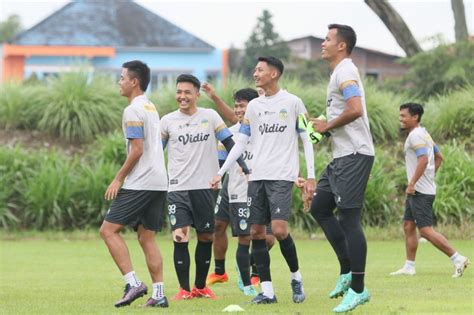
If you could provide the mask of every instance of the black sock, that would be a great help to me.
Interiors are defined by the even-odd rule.
[[[195,281],[195,286],[197,289],[201,289],[205,287],[206,279],[209,270],[211,257],[212,253],[212,242],[203,242],[198,240],[195,252],[195,262],[196,266]]]
[[[285,259],[288,265],[291,272],[295,272],[299,270],[298,259],[295,245],[292,238],[290,234],[288,234],[287,238],[279,241],[280,247],[281,252]]]
[[[265,240],[252,240],[252,246],[254,259],[257,267],[259,278],[260,276],[260,282],[271,281],[270,266],[270,258],[267,246]]]
[[[258,272],[255,262],[254,258],[253,251],[251,251],[250,256],[251,275],[251,277],[256,276],[258,276]]]
[[[351,288],[357,293],[361,293],[364,289],[364,278],[365,274],[363,273],[352,273],[352,277]]]
[[[240,273],[242,281],[244,286],[247,286],[251,284],[250,279],[250,256],[249,252],[250,246],[248,245],[244,245],[239,243],[238,246],[236,254],[236,259],[237,263]]]
[[[223,275],[225,272],[225,259],[219,260],[220,259],[215,259],[215,273],[218,275]]]
[[[351,272],[351,268],[350,259],[348,258],[339,258],[338,256],[338,258],[340,265],[340,274],[346,274],[350,272]]]
[[[180,286],[180,287],[189,292],[190,291],[189,276],[190,261],[190,257],[188,249],[188,242],[182,243],[174,242],[174,251],[173,255],[175,268]]]

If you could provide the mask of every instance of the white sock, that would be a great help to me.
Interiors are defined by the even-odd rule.
[[[405,266],[403,266],[407,269],[414,269],[415,267],[415,261],[407,260],[406,259]]]
[[[461,261],[466,258],[457,252],[455,252],[450,258],[453,263],[453,264]]]
[[[162,282],[156,282],[158,283],[153,283],[153,289],[152,298],[155,299],[162,299],[160,298],[164,297],[164,283]]]
[[[302,280],[302,276],[299,270],[295,272],[292,272],[291,275],[291,280],[303,281]]]
[[[131,271],[123,276],[124,281],[128,284],[133,287],[137,287],[141,285],[142,282],[139,280],[135,272],[133,271]]]
[[[272,298],[274,297],[274,293],[272,283],[271,281],[263,281],[265,282],[261,282],[260,284],[264,295],[270,298]]]

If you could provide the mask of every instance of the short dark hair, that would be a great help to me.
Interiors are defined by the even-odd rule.
[[[245,89],[241,89],[235,92],[233,96],[234,101],[245,101],[250,102],[251,100],[256,98],[259,97],[258,92],[255,90],[251,88],[243,88]]]
[[[400,110],[404,109],[408,109],[410,115],[415,116],[413,115],[418,115],[417,121],[420,122],[421,120],[421,118],[424,112],[423,106],[421,104],[415,103],[405,103],[400,106]]]
[[[337,29],[337,36],[339,40],[345,42],[346,44],[346,51],[349,55],[353,52],[352,51],[356,44],[357,38],[356,34],[352,27],[348,26],[349,25],[335,24],[331,24],[327,26],[329,30],[333,29]]]
[[[201,85],[201,84],[199,80],[194,76],[190,74],[182,74],[177,77],[176,84],[183,82],[187,82],[192,84],[199,92]]]
[[[130,61],[123,63],[122,67],[127,69],[130,77],[138,79],[140,88],[143,92],[145,92],[147,88],[150,81],[150,69],[146,64],[139,60],[132,60],[134,61]]]
[[[269,65],[275,67],[279,72],[281,77],[281,74],[282,76],[284,70],[284,66],[281,60],[273,56],[269,56],[265,57],[258,57],[258,61],[266,62]]]

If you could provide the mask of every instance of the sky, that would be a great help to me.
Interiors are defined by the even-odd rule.
[[[135,0],[139,4],[218,48],[243,48],[263,10],[268,9],[273,16],[272,20],[275,30],[284,40],[288,40],[311,35],[324,38],[327,31],[327,25],[331,23],[339,23],[351,25],[355,30],[358,36],[357,46],[378,50],[388,53],[403,56],[404,52],[398,45],[391,34],[380,20],[362,0],[254,0],[218,0]],[[450,0],[393,0],[389,1],[405,21],[416,39],[427,49],[440,41],[432,38],[442,38],[443,42],[454,42],[454,21]],[[10,14],[19,14],[25,29],[30,28],[69,2],[62,0],[0,0],[0,20],[5,20]],[[473,0],[464,0],[469,33],[473,36],[474,28]]]

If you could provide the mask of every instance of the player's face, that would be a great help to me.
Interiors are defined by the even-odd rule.
[[[236,100],[234,104],[234,112],[240,122],[242,122],[243,121],[246,110],[248,103],[248,101],[244,100]]]
[[[137,84],[137,79],[133,79],[129,76],[127,68],[122,68],[120,79],[118,83],[120,87],[120,94],[123,96],[128,97],[132,92],[134,88],[134,85]]]
[[[321,56],[324,60],[329,61],[333,60],[334,58],[337,54],[340,49],[340,47],[342,43],[339,43],[337,37],[337,29],[330,29],[327,34],[324,41],[321,45],[322,50],[321,52]]]
[[[196,103],[199,96],[200,95],[198,91],[192,83],[186,82],[181,82],[177,84],[176,96],[176,100],[179,108],[186,111],[196,106]]]
[[[411,129],[415,127],[418,123],[417,118],[418,120],[418,116],[416,115],[411,115],[408,109],[401,109],[400,112],[399,118],[400,124],[400,128],[404,130],[407,129]]]
[[[258,62],[255,68],[253,76],[255,81],[256,87],[259,87],[265,89],[271,82],[273,80],[278,76],[278,74],[277,70],[270,66],[265,62],[263,61],[259,61],[261,62]]]

